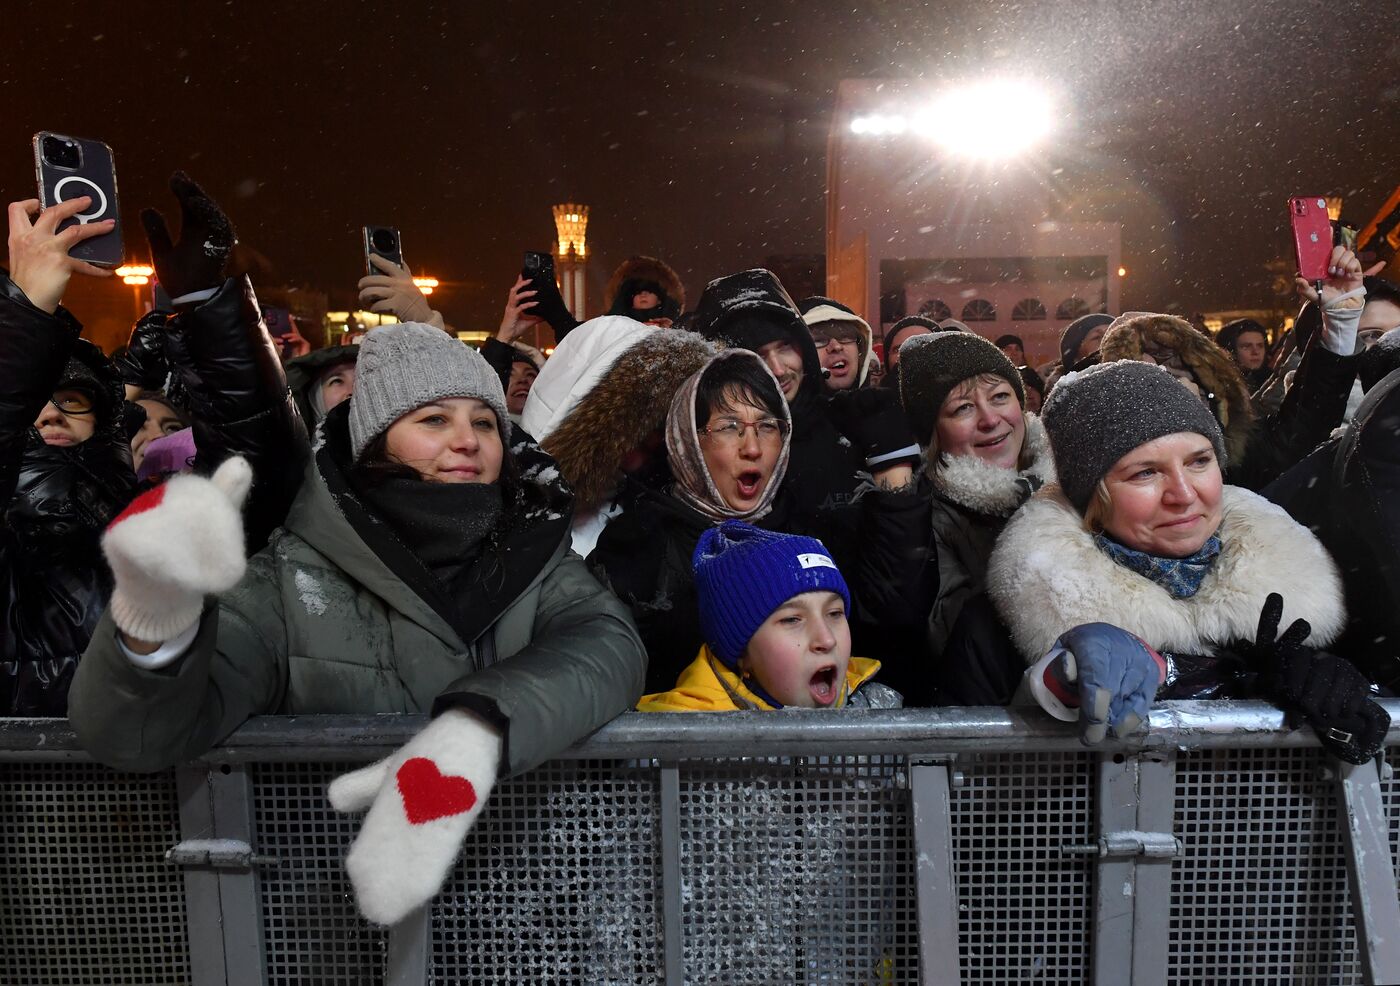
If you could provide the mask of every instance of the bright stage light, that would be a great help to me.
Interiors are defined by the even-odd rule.
[[[1012,157],[1033,147],[1052,132],[1055,116],[1055,104],[1043,88],[1018,80],[991,80],[952,90],[938,97],[926,113],[922,114],[916,127],[946,149],[961,156],[985,159],[1002,159]]]
[[[887,112],[862,115],[850,120],[849,131],[855,135],[881,137],[910,133],[927,138],[951,154],[974,159],[994,160],[1011,158],[1033,147],[1052,132],[1056,118],[1056,105],[1044,87],[1020,80],[1003,79],[985,81],[950,90],[936,97],[933,103],[913,113]]]

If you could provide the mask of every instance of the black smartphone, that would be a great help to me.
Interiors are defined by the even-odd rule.
[[[549,253],[530,251],[525,251],[522,275],[528,280],[537,282],[546,279],[551,286],[557,286],[557,280],[554,267],[553,255]]]
[[[368,225],[363,227],[363,238],[367,273],[375,276],[384,273],[372,265],[369,258],[374,253],[403,268],[404,264],[401,237],[398,230],[393,227]]]
[[[69,252],[70,256],[103,268],[115,268],[123,264],[123,248],[115,168],[111,148],[101,141],[72,137],[45,131],[34,135],[33,140],[38,197],[44,208],[86,195],[92,197],[92,203],[86,211],[64,221],[57,226],[60,231],[74,225],[109,219],[117,220],[111,232],[79,242]]]

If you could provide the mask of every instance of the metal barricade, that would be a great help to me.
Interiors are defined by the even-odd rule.
[[[1141,735],[1088,752],[1066,728],[1030,710],[980,709],[623,716],[551,764],[499,784],[434,905],[386,932],[360,920],[341,862],[359,823],[329,810],[324,788],[337,773],[391,752],[423,725],[421,716],[257,718],[201,761],[161,775],[126,775],[90,763],[64,721],[0,720],[0,982],[8,984],[292,984],[705,983],[1236,983],[1400,981],[1400,902],[1396,896],[1400,787],[1391,774],[1400,728],[1392,729],[1388,759],[1354,768],[1325,757],[1309,730],[1287,731],[1278,710],[1256,703],[1164,703]],[[1383,703],[1400,723],[1400,700]]]

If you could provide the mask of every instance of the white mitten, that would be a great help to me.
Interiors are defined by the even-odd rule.
[[[109,526],[101,542],[116,583],[110,602],[114,623],[129,636],[143,641],[162,642],[178,636],[198,623],[205,595],[227,591],[240,581],[246,567],[244,534],[240,510],[252,482],[252,469],[243,458],[232,457],[218,467],[211,479],[189,474],[177,476],[137,497]]]
[[[460,709],[443,712],[391,757],[333,780],[327,794],[336,811],[348,813],[370,808],[345,862],[362,914],[373,923],[393,925],[435,896],[459,854],[463,839],[479,815],[495,783],[503,742],[498,729],[476,714]]]

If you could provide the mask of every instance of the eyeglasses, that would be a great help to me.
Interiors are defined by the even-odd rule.
[[[81,391],[71,390],[64,390],[53,395],[51,402],[58,410],[67,415],[82,415],[92,413],[95,406],[93,397]]]
[[[843,346],[856,345],[858,336],[854,333],[837,333],[813,332],[812,338],[816,348],[823,349],[833,341]]]
[[[747,431],[752,428],[760,442],[769,443],[779,442],[787,433],[790,427],[787,422],[770,417],[747,423],[734,418],[722,418],[698,431],[706,435],[719,445],[728,446],[737,446],[741,444]]]

